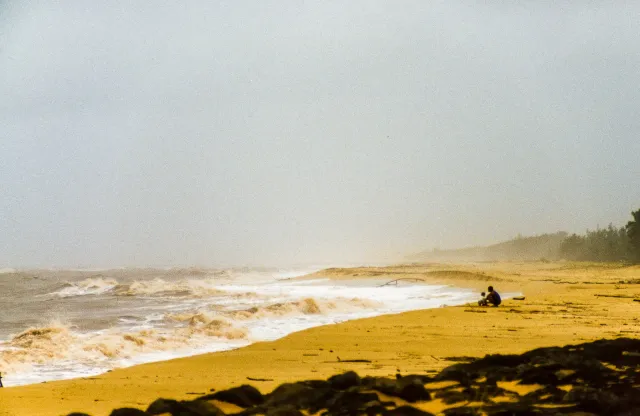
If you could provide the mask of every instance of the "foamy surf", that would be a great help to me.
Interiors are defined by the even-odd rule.
[[[78,282],[68,283],[61,289],[50,294],[53,296],[57,296],[62,298],[67,297],[91,295],[95,295],[105,293],[111,290],[117,286],[117,282],[113,279],[93,278],[89,278]]]
[[[9,273],[0,277],[6,284],[10,278],[23,300],[36,296],[41,302],[30,303],[7,299],[10,310],[12,300],[15,314],[5,316],[0,322],[1,335],[5,340],[0,346],[0,368],[7,386],[100,374],[110,369],[148,362],[236,348],[258,341],[271,340],[311,327],[384,314],[464,303],[475,299],[477,295],[470,291],[435,285],[407,284],[379,287],[385,278],[344,281],[333,281],[326,279],[302,280],[290,279],[310,271],[253,269],[227,270],[186,269],[180,270],[146,270],[82,271],[26,273]]]

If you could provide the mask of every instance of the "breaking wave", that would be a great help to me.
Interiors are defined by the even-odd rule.
[[[106,279],[97,277],[95,278],[88,278],[78,282],[66,283],[63,288],[51,294],[52,295],[62,298],[79,296],[103,294],[110,291],[118,285],[117,281],[113,279]]]
[[[53,323],[49,326],[40,328],[30,328],[16,335],[3,345],[3,349],[0,353],[0,369],[4,372],[19,371],[34,364],[43,364],[58,359],[64,358],[67,348],[74,343],[74,338],[68,328],[59,324]]]
[[[114,291],[116,295],[121,296],[201,296],[224,295],[225,292],[215,287],[213,281],[206,279],[185,279],[175,282],[171,282],[160,278],[157,278],[152,280],[136,281],[130,284],[126,284],[118,285]]]
[[[218,283],[208,279],[184,279],[174,282],[169,281],[159,278],[148,280],[135,281],[128,284],[119,283],[116,279],[97,277],[91,277],[78,282],[68,282],[60,289],[50,294],[50,295],[62,298],[79,296],[96,295],[111,293],[116,296],[129,296],[172,297],[189,296],[194,297],[221,296],[226,294],[225,291],[219,289],[214,286]]]
[[[186,312],[167,315],[168,319],[179,321],[189,321],[193,319],[201,319],[200,316],[222,316],[235,321],[254,320],[268,318],[283,317],[301,315],[315,315],[328,314],[334,312],[350,312],[358,310],[379,307],[382,303],[369,300],[356,298],[348,299],[337,298],[332,300],[323,300],[311,298],[303,298],[305,299],[269,304],[270,305],[254,306],[249,308],[237,310],[222,310],[216,305],[210,305],[211,311],[206,311]],[[207,315],[210,313],[214,315]]]
[[[11,373],[28,370],[35,365],[42,365],[67,360],[93,367],[98,366],[112,367],[118,359],[130,359],[143,354],[167,351],[173,351],[191,347],[200,347],[207,344],[211,338],[227,340],[246,340],[248,333],[247,328],[237,328],[229,321],[222,317],[203,317],[192,317],[186,326],[167,329],[147,329],[123,332],[116,329],[88,334],[77,333],[68,326],[56,323],[47,326],[30,328],[14,336],[0,347],[0,372]]]
[[[14,372],[23,370],[28,366],[66,360],[84,363],[92,366],[120,359],[129,359],[141,354],[174,350],[205,345],[212,338],[224,340],[249,340],[251,330],[242,322],[254,320],[300,315],[318,315],[338,311],[347,311],[378,306],[376,302],[356,298],[346,299],[321,300],[312,298],[276,303],[239,310],[215,310],[214,304],[208,309],[189,312],[166,314],[163,319],[168,324],[163,327],[128,330],[113,328],[86,334],[77,332],[75,328],[56,322],[40,327],[33,327],[22,331],[0,346],[0,372]],[[96,292],[114,286],[113,281],[88,279],[75,286],[65,287],[67,296],[72,296],[72,289]]]

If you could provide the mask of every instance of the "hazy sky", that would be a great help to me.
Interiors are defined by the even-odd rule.
[[[572,232],[629,221],[631,210],[640,208],[640,3],[617,1],[470,1],[170,1],[0,0],[0,266],[51,267],[150,265],[267,265],[312,262],[364,262],[437,247],[445,248],[497,242],[515,236],[563,230]]]

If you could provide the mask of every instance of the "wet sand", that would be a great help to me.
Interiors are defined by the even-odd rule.
[[[376,317],[304,330],[273,342],[258,343],[241,349],[137,366],[113,371],[101,376],[0,389],[0,415],[65,415],[75,410],[98,416],[108,415],[112,408],[125,406],[143,408],[158,397],[189,399],[208,393],[212,388],[219,390],[247,383],[258,386],[264,394],[283,382],[326,377],[348,370],[356,370],[360,375],[385,376],[413,373],[432,373],[456,362],[456,357],[478,357],[491,353],[521,353],[532,348],[585,342],[601,338],[636,337],[640,334],[638,315],[640,294],[640,267],[614,264],[540,263],[480,263],[456,265],[411,265],[376,268],[331,269],[311,275],[342,279],[364,278],[419,279],[482,291],[491,283],[499,292],[523,292],[525,301],[505,300],[499,308],[484,308],[473,305],[449,307]],[[427,404],[426,410],[437,412],[437,402]],[[233,406],[227,405],[225,410],[234,411]]]

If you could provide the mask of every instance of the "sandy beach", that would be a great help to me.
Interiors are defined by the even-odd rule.
[[[249,383],[266,393],[283,382],[326,377],[348,370],[355,370],[361,375],[384,376],[413,373],[434,373],[456,362],[456,357],[479,357],[492,353],[521,353],[536,347],[559,346],[603,338],[636,337],[640,330],[637,314],[640,304],[633,301],[640,296],[640,267],[617,264],[575,263],[506,263],[434,264],[338,269],[328,269],[303,278],[328,277],[332,279],[407,278],[482,291],[491,283],[500,293],[521,292],[526,300],[505,300],[499,308],[484,308],[473,305],[445,307],[370,318],[314,328],[292,334],[276,341],[257,343],[240,349],[130,367],[93,377],[0,389],[0,415],[64,415],[78,410],[97,416],[108,415],[113,408],[126,406],[144,409],[150,402],[159,397],[187,399],[210,392]],[[434,400],[425,405],[425,410],[436,412],[442,410],[441,404]],[[234,405],[223,405],[223,410],[234,411]]]

